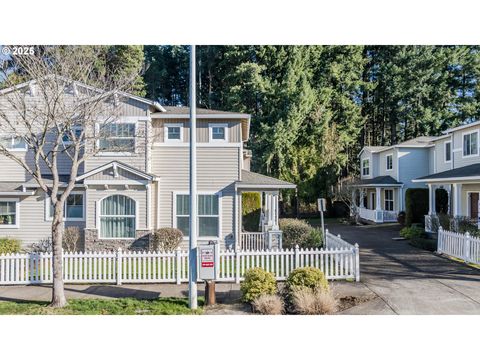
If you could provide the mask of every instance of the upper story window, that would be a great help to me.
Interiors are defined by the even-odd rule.
[[[23,138],[19,136],[11,135],[9,136],[3,136],[0,138],[0,142],[2,146],[6,149],[10,151],[26,151],[27,149],[27,144]]]
[[[65,133],[63,135],[62,140],[65,145],[69,145],[72,144],[72,139],[71,132],[73,132],[75,139],[79,139],[82,133],[82,127],[80,126],[73,126],[70,131],[65,131]]]
[[[369,174],[369,159],[364,159],[362,162],[362,175],[364,176],[368,176]]]
[[[164,129],[165,138],[165,142],[183,142],[183,124],[165,124]]]
[[[209,141],[212,142],[227,142],[228,140],[228,125],[226,124],[219,124],[213,123],[215,124],[209,124]]]
[[[393,168],[393,156],[394,155],[390,154],[386,156],[386,170],[392,170]]]
[[[135,153],[135,138],[136,128],[135,123],[114,123],[101,126],[100,131],[99,150],[107,152],[126,152]]]
[[[451,146],[451,142],[449,141],[450,142],[445,142],[445,162],[449,162],[451,161],[452,153]]]
[[[468,156],[477,155],[478,153],[478,132],[476,131],[474,132],[468,133],[463,135],[463,156]]]

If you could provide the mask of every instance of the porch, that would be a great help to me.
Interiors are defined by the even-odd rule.
[[[352,193],[353,215],[358,216],[360,219],[376,223],[397,222],[398,213],[403,210],[403,184],[398,182],[389,176],[384,176],[371,179],[364,179],[355,184]]]
[[[238,241],[236,245],[237,249],[251,251],[273,249],[282,249],[282,232],[279,228],[279,201],[281,189],[295,189],[297,186],[291,183],[248,171],[242,169],[242,175],[241,180],[235,183],[237,208],[238,213],[236,217],[239,225],[237,236]],[[244,221],[244,213],[242,205],[242,197],[244,193],[258,193],[260,198],[260,208],[258,212],[258,216],[253,217],[258,220],[258,226],[255,220],[252,228],[245,230]]]

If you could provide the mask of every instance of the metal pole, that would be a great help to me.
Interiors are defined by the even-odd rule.
[[[197,227],[197,196],[196,165],[196,61],[195,47],[193,44],[190,48],[190,106],[190,181],[189,188],[190,200],[189,237],[189,306],[192,310],[197,308],[197,235],[196,231]]]
[[[324,215],[322,210],[320,211],[321,219],[322,234],[324,238],[325,240],[325,232],[324,219]]]

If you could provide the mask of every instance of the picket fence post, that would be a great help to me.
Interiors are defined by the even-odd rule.
[[[176,284],[181,284],[181,249],[179,246],[176,250]]]
[[[470,243],[471,237],[469,232],[466,232],[465,235],[466,236],[464,248],[464,260],[465,262],[469,262],[470,256]]]
[[[359,247],[358,243],[355,243],[355,251],[354,249],[355,257],[355,281],[358,282],[360,281],[360,266],[359,251]]]
[[[240,282],[240,251],[239,247],[235,247],[235,261],[236,259],[235,270],[236,274],[235,275],[235,281],[238,285]]]
[[[117,265],[117,270],[116,274],[117,278],[117,285],[122,285],[122,250],[120,247],[117,251],[116,257]]]
[[[295,269],[299,267],[300,267],[299,249],[299,246],[298,243],[295,247],[295,258],[294,267]]]
[[[440,226],[438,230],[437,239],[437,252],[438,254],[442,254],[443,244],[443,236],[444,238],[443,228]]]

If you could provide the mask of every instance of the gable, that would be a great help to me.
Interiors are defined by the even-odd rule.
[[[82,181],[86,184],[146,184],[156,179],[156,177],[121,162],[114,161],[96,168],[76,178],[77,181]]]

